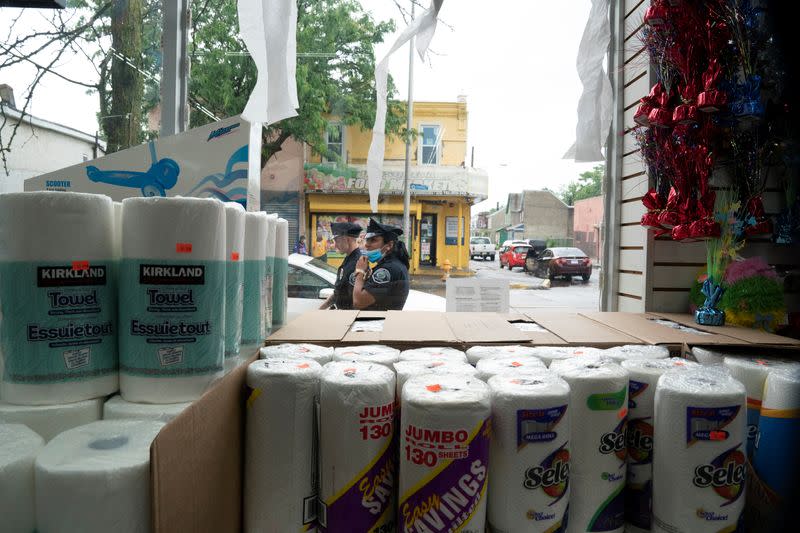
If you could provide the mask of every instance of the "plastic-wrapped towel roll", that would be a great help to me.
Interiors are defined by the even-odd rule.
[[[275,258],[275,249],[278,215],[273,213],[267,215],[268,225],[266,248],[266,298],[265,302],[266,308],[265,320],[267,325],[268,334],[272,332],[273,314],[273,292],[274,280]]]
[[[485,528],[488,478],[491,406],[489,387],[475,377],[422,375],[412,378],[404,385],[401,406],[400,465],[398,520],[397,532],[408,533],[426,531],[439,533],[448,531],[483,532]]]
[[[448,360],[408,361],[401,360],[393,364],[397,378],[397,399],[401,397],[402,388],[407,381],[412,377],[420,375],[461,375],[469,377],[476,376],[477,370],[472,366],[464,362],[456,362]]]
[[[45,446],[42,437],[26,426],[19,424],[0,424],[0,492],[3,496],[0,500],[0,515],[2,522],[2,532],[7,533],[30,533],[36,530],[34,476],[34,463],[37,453]]]
[[[123,212],[122,202],[113,202],[113,240],[112,242],[113,256],[116,261],[121,260],[122,254],[122,210]]]
[[[395,380],[394,373],[382,365],[367,363],[333,361],[323,368],[320,384],[320,499],[319,522],[322,532],[339,533],[378,531],[395,531],[394,500],[395,477],[397,470],[394,443],[394,428]]]
[[[681,358],[668,358],[666,359],[631,359],[622,361],[620,365],[629,372],[629,409],[627,427],[627,470],[625,504],[626,529],[635,532],[651,531],[651,519],[653,435],[654,402],[656,386],[661,375],[670,370],[698,368],[697,363]]]
[[[36,509],[37,531],[41,533],[129,533],[139,533],[150,530],[151,522],[150,466],[150,445],[163,426],[161,422],[132,420],[114,420],[94,422],[62,433],[47,444],[37,457],[35,465]]]
[[[266,213],[260,212],[246,212],[245,217],[244,275],[244,285],[243,308],[241,343],[243,351],[247,351],[250,347],[261,345],[267,333],[265,315],[267,292],[266,267],[266,240],[269,226]]]
[[[510,345],[498,345],[496,346],[475,346],[470,348],[466,351],[466,355],[470,364],[476,365],[479,360],[485,358],[509,355],[517,357],[536,355],[536,350],[533,346]]]
[[[574,357],[563,359],[557,359],[552,361],[549,366],[549,370],[557,373],[566,369],[576,367],[584,367],[589,361],[598,363],[615,363],[619,364],[619,362],[611,358],[604,355],[590,355],[586,357]]]
[[[535,357],[514,357],[506,356],[479,360],[476,366],[477,372],[477,377],[483,381],[488,382],[489,378],[495,375],[517,373],[523,373],[536,370],[547,370],[547,368],[541,360]]]
[[[444,361],[444,360],[456,362],[467,363],[467,357],[463,351],[447,347],[426,347],[422,348],[411,349],[400,352],[399,361]]]
[[[553,361],[579,357],[599,356],[603,354],[605,350],[589,347],[536,347],[534,355],[541,359],[549,368]]]
[[[273,269],[273,283],[272,294],[273,298],[272,311],[272,329],[274,330],[285,325],[287,316],[288,296],[288,253],[289,249],[288,232],[288,221],[282,218],[278,218],[276,223],[275,258]]]
[[[696,533],[740,530],[744,499],[746,463],[746,417],[745,413],[746,393],[743,385],[721,369],[702,368],[667,372],[659,379],[655,396],[655,408],[653,472],[653,532],[668,532],[683,531]]]
[[[581,365],[572,365],[557,372],[570,386],[571,427],[580,428],[580,436],[571,442],[570,483],[571,487],[568,532],[600,531],[621,532],[624,527],[624,497],[626,453],[625,429],[628,406],[628,372],[609,359],[588,359]]]
[[[316,519],[317,482],[316,477],[316,404],[322,367],[312,360],[292,359],[265,359],[252,362],[247,369],[247,384],[252,390],[247,405],[245,452],[244,531],[266,533],[301,532]]]
[[[333,348],[304,343],[295,344],[289,343],[267,346],[260,349],[260,359],[267,359],[275,358],[288,359],[310,359],[315,361],[321,365],[324,365],[333,360],[334,352]]]
[[[698,363],[705,365],[714,365],[716,364],[721,365],[724,361],[724,357],[729,354],[713,350],[696,346],[692,348],[692,354]]]
[[[99,398],[77,402],[58,405],[36,406],[22,406],[0,402],[0,423],[19,424],[24,424],[40,435],[47,442],[64,431],[102,419],[103,398]]]
[[[227,367],[234,367],[240,352],[244,287],[244,247],[245,211],[241,204],[234,202],[226,202],[224,206],[226,219],[225,288],[225,361]]]
[[[0,370],[0,400],[25,405],[42,405],[75,402],[113,393],[118,388],[117,299],[113,240],[113,207],[110,198],[101,195],[57,192],[27,192],[0,194]]]
[[[664,359],[669,357],[669,351],[665,346],[643,345],[625,345],[606,349],[603,354],[619,362],[630,359]]]
[[[395,362],[398,362],[400,351],[394,348],[382,345],[366,345],[342,347],[334,349],[334,361],[353,361],[374,363],[383,365],[393,370]]]
[[[561,531],[568,521],[565,516],[569,502],[570,434],[569,384],[554,374],[545,370],[518,376],[500,375],[490,378],[488,384],[491,390],[493,435],[490,453],[488,520],[490,531],[510,533],[526,531]]]
[[[199,397],[211,382],[223,374],[225,305],[225,257],[226,221],[223,203],[213,199],[147,197],[124,199],[123,204],[123,257],[120,272],[120,392],[127,401],[150,403],[170,403],[190,401]]]
[[[103,406],[103,420],[118,420],[123,419],[146,420],[160,421],[165,423],[169,422],[185,410],[192,403],[188,402],[167,404],[149,404],[129,402],[124,400],[121,396],[115,395],[105,402]]]

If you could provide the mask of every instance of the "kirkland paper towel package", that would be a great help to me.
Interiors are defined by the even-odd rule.
[[[266,213],[261,212],[247,212],[245,216],[244,276],[244,287],[242,329],[241,343],[243,350],[249,352],[249,348],[261,345],[267,333],[266,315],[265,314],[267,293],[266,272],[266,237],[269,226]]]
[[[580,437],[572,440],[570,454],[570,500],[568,532],[601,531],[623,532],[624,526],[624,497],[626,454],[625,430],[628,405],[628,372],[618,365],[607,359],[603,360],[588,360],[582,365],[575,364],[557,372],[570,386],[571,427],[580,428]]]
[[[225,241],[225,216],[223,203],[209,198],[127,198],[123,203],[123,257],[120,274],[120,392],[127,401],[150,403],[169,403],[190,401],[199,397],[211,382],[222,375],[224,355]]]
[[[496,346],[474,346],[466,350],[466,355],[470,364],[476,365],[478,361],[484,358],[503,356],[507,355],[519,357],[530,356],[536,355],[536,348],[531,346],[511,345],[500,345]]]
[[[653,445],[653,532],[666,532],[685,531],[694,533],[732,531],[741,529],[745,486],[746,462],[746,395],[744,386],[724,371],[702,367],[697,369],[667,372],[659,379],[655,396],[655,417]]]
[[[72,428],[90,423],[101,419],[102,415],[103,398],[99,398],[77,402],[57,405],[25,406],[11,404],[0,402],[0,423],[13,423],[24,424],[42,436],[46,442],[62,432]]]
[[[289,252],[288,229],[288,221],[282,218],[278,218],[276,224],[275,250],[274,259],[272,285],[272,294],[273,298],[272,309],[272,331],[285,325],[287,317],[288,295],[288,256]]]
[[[697,368],[697,363],[681,358],[668,358],[666,359],[629,359],[621,362],[621,366],[629,372],[629,390],[627,434],[627,469],[625,507],[626,530],[633,532],[650,531],[652,518],[651,513],[654,403],[656,387],[659,379],[666,371]]]
[[[395,531],[394,487],[397,468],[395,462],[394,433],[395,377],[392,371],[380,364],[335,361],[325,366],[322,372],[320,388],[320,505],[318,516],[321,531],[332,533],[350,533],[356,531]]]
[[[19,424],[8,424],[0,423],[0,492],[3,496],[0,500],[0,520],[2,531],[6,533],[30,533],[36,530],[34,476],[34,463],[37,453],[45,446],[42,437],[26,426]]]
[[[393,364],[399,361],[400,350],[382,345],[363,345],[361,346],[351,346],[335,348],[334,353],[334,361],[351,361],[366,362],[380,364],[393,370]]]
[[[500,375],[490,378],[488,384],[491,390],[493,437],[491,445],[489,466],[488,522],[491,532],[510,533],[529,531],[562,531],[568,521],[570,455],[571,441],[570,432],[569,385],[562,379],[546,370],[518,376]]]
[[[113,205],[108,197],[89,194],[38,192],[0,194],[0,376],[0,399],[10,403],[36,405],[74,402],[114,393],[118,387],[116,285],[113,251]]]
[[[277,235],[277,222],[278,218],[277,214],[267,214],[267,220],[268,224],[267,231],[267,236],[265,248],[266,257],[265,258],[265,277],[266,281],[265,306],[265,321],[268,326],[268,333],[271,333],[273,321],[273,294],[275,261],[275,246]]]
[[[504,374],[519,374],[536,370],[547,370],[547,368],[541,360],[535,357],[517,357],[506,356],[479,360],[476,366],[477,372],[477,377],[483,381],[488,382],[489,378],[495,375]]]
[[[225,205],[226,227],[226,238],[225,303],[225,354],[226,366],[234,366],[228,361],[236,361],[240,353],[244,286],[244,248],[245,212],[241,204],[228,201]]]
[[[461,375],[469,377],[474,377],[477,373],[475,367],[464,362],[456,362],[448,360],[416,361],[405,361],[401,360],[393,364],[396,373],[397,381],[397,394],[398,400],[401,396],[402,388],[407,381],[412,377],[419,375]]]
[[[424,347],[422,348],[411,349],[402,351],[399,357],[399,361],[415,361],[450,360],[456,362],[467,363],[467,358],[464,352],[455,348],[443,347]]]
[[[626,345],[622,346],[607,348],[603,355],[607,356],[618,362],[630,359],[664,359],[669,357],[669,350],[663,346],[639,345]]]
[[[333,360],[334,354],[334,348],[326,347],[305,343],[294,344],[288,343],[281,344],[268,346],[260,349],[260,358],[265,359],[277,358],[284,359],[310,359],[315,361],[321,365],[324,365]]]
[[[293,359],[257,360],[249,365],[247,373],[247,384],[251,391],[247,404],[245,448],[244,532],[269,533],[298,532],[307,530],[316,520],[317,485],[316,470],[316,404],[319,392],[319,378],[323,368],[313,360]]]
[[[115,395],[108,400],[103,405],[103,420],[110,420],[128,419],[143,420],[152,420],[167,423],[183,412],[190,404],[189,402],[164,404],[152,404],[128,402],[119,395]]]
[[[36,509],[37,531],[41,533],[57,532],[62,533],[138,533],[150,530],[151,520],[150,445],[162,427],[162,423],[150,421],[115,420],[94,422],[62,433],[49,442],[37,457],[35,465]]]
[[[538,347],[533,355],[540,359],[549,367],[553,361],[574,358],[596,356],[602,355],[605,350],[589,347],[575,346],[577,347]]]
[[[440,532],[459,531],[466,533],[481,533],[485,530],[489,458],[491,404],[489,387],[477,378],[461,376],[440,376],[422,375],[410,379],[403,388],[401,411],[398,523],[397,531],[412,533],[420,531]],[[439,502],[438,507],[430,502]]]

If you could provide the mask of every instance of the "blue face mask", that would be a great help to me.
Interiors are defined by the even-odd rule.
[[[381,259],[383,255],[381,249],[376,249],[372,250],[364,250],[362,253],[370,262],[375,263]]]

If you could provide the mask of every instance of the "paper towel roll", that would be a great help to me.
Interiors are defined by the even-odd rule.
[[[122,206],[122,202],[115,202],[113,204],[113,228],[112,243],[113,256],[116,261],[121,260],[122,254],[122,214],[123,210]]]
[[[24,424],[43,437],[46,443],[62,432],[101,419],[102,415],[103,398],[98,398],[77,402],[57,405],[35,406],[22,406],[0,402],[0,423]]]
[[[348,362],[332,362],[323,367],[320,389],[320,498],[319,523],[323,532],[338,533],[381,531],[394,531],[394,489],[397,470],[394,444],[394,428],[395,380],[394,373],[384,366],[370,363]]]
[[[499,375],[490,378],[488,384],[491,390],[493,439],[490,450],[488,521],[490,530],[500,532],[557,531],[568,523],[567,511],[570,495],[569,481],[571,440],[570,433],[569,385],[562,379],[544,369],[517,376]]]
[[[128,198],[123,201],[123,256],[120,275],[120,392],[127,401],[151,403],[170,403],[190,401],[199,397],[211,382],[223,374],[224,346],[225,256],[226,222],[223,203],[213,199],[148,197],[144,198]]]
[[[591,355],[584,357],[574,357],[563,359],[557,359],[552,361],[549,366],[549,370],[556,373],[574,367],[584,367],[589,361],[593,362],[608,363],[615,363],[619,364],[619,362],[611,358],[604,355]]]
[[[260,359],[280,358],[285,359],[310,359],[315,361],[321,365],[324,365],[333,360],[334,352],[334,348],[320,346],[306,343],[293,344],[289,343],[267,346],[260,349]]]
[[[323,368],[313,360],[293,359],[266,359],[252,362],[247,369],[247,384],[252,390],[247,404],[245,450],[244,531],[266,533],[301,532],[316,519],[317,484],[316,473],[316,406],[319,390],[319,379]]]
[[[489,387],[477,378],[461,376],[438,376],[424,375],[411,378],[403,387],[401,415],[398,523],[397,532],[443,531],[484,532],[486,518],[491,408]],[[438,507],[429,503],[439,501]]]
[[[553,361],[579,357],[583,357],[598,356],[604,354],[604,350],[590,347],[536,347],[533,355],[541,359],[549,368]]]
[[[374,363],[383,365],[393,370],[395,362],[398,362],[400,351],[394,348],[382,345],[375,344],[371,345],[350,346],[334,348],[334,361],[353,361]]]
[[[226,247],[225,256],[226,260],[225,279],[225,361],[234,360],[240,355],[244,285],[244,247],[245,211],[241,204],[234,202],[224,203],[226,220]]]
[[[131,419],[138,420],[152,420],[167,423],[183,412],[192,403],[188,402],[165,404],[153,404],[135,403],[126,401],[119,395],[115,395],[105,402],[103,406],[103,420],[110,420]]]
[[[626,454],[625,429],[628,404],[628,372],[608,359],[594,360],[588,359],[581,365],[574,364],[557,372],[570,386],[571,427],[580,428],[579,437],[574,439],[571,444],[570,484],[571,488],[568,532],[601,531],[621,532],[624,527],[624,495]]]
[[[288,230],[288,221],[282,218],[278,218],[276,224],[275,257],[273,269],[273,285],[272,292],[273,298],[272,313],[273,322],[272,327],[273,331],[278,328],[282,327],[286,322],[288,301],[288,255],[289,251]]]
[[[267,333],[265,315],[267,292],[266,267],[266,238],[268,230],[268,222],[267,215],[262,212],[246,212],[245,217],[244,277],[243,315],[242,322],[242,350],[246,352],[249,348],[261,345]]]
[[[669,357],[669,351],[665,346],[643,345],[625,345],[606,349],[603,354],[619,362],[630,359],[664,359]]]
[[[510,345],[498,345],[494,346],[473,346],[466,351],[466,355],[470,364],[475,365],[481,359],[489,357],[494,357],[508,355],[520,357],[531,355],[536,355],[536,350],[533,346]]]
[[[651,527],[653,432],[654,402],[656,386],[661,375],[671,370],[699,368],[697,363],[681,358],[668,358],[664,359],[629,359],[621,362],[621,366],[629,372],[629,389],[627,433],[627,470],[625,502],[626,528],[637,531],[649,531]]]
[[[36,530],[34,475],[34,462],[37,454],[44,446],[43,438],[25,425],[0,423],[0,492],[3,496],[0,500],[0,527],[4,533],[30,533]]]
[[[535,357],[517,357],[506,356],[479,360],[476,366],[477,372],[477,377],[487,383],[490,377],[501,374],[524,373],[536,370],[547,370],[547,368],[541,360]]]
[[[272,317],[273,295],[275,260],[275,249],[278,214],[267,214],[268,223],[266,247],[266,297],[265,302],[266,308],[265,321],[267,325],[268,334],[272,332]]]
[[[396,373],[397,383],[396,394],[397,392],[397,399],[401,397],[402,388],[407,381],[412,377],[420,375],[461,375],[469,377],[475,377],[478,371],[472,366],[464,362],[455,362],[450,360],[406,361],[401,360],[393,364]]]
[[[723,364],[724,357],[728,354],[719,351],[695,346],[692,349],[692,354],[698,363],[705,365]]]
[[[35,465],[36,509],[37,533],[81,533],[140,533],[151,529],[150,445],[163,426],[161,422],[132,420],[114,420],[95,422],[63,432],[47,444],[37,457]]]
[[[117,301],[113,239],[113,207],[110,198],[101,195],[55,192],[26,192],[0,194],[0,369],[0,399],[11,403],[33,405],[54,404],[80,401],[113,393],[118,388]]]
[[[746,464],[746,417],[745,413],[746,397],[744,386],[724,371],[702,367],[697,369],[667,372],[659,379],[655,396],[655,409],[653,471],[653,532],[685,531],[694,533],[734,531],[741,522],[744,499]]]
[[[447,360],[450,361],[467,363],[467,357],[463,351],[448,347],[425,347],[420,348],[405,350],[400,353],[399,361],[432,361],[436,360],[441,361]]]

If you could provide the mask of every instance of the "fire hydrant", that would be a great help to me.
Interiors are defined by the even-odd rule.
[[[450,272],[452,268],[452,266],[451,262],[447,259],[446,258],[442,264],[442,266],[443,274],[441,279],[442,281],[446,281],[449,277]]]

